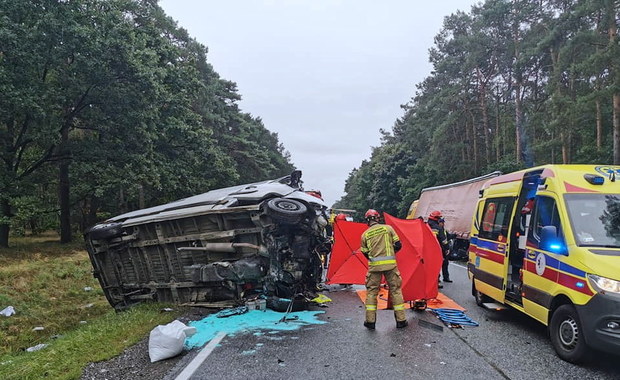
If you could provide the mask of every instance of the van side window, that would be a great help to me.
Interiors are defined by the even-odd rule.
[[[481,228],[479,232],[479,237],[496,241],[503,240],[505,241],[508,234],[509,223],[514,202],[514,198],[495,198],[486,201],[483,214]]]
[[[542,227],[547,226],[555,226],[558,232],[558,237],[563,239],[563,233],[560,219],[555,200],[553,198],[544,196],[538,196],[536,199],[528,234],[528,242],[537,247],[539,246]]]

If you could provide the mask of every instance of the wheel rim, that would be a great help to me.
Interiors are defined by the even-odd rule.
[[[299,210],[299,206],[291,202],[287,202],[283,201],[277,203],[277,207],[280,209],[288,211],[294,211]]]
[[[570,350],[574,349],[578,342],[579,336],[579,330],[577,324],[575,320],[571,318],[568,318],[560,323],[558,330],[559,336],[560,341],[564,347]]]

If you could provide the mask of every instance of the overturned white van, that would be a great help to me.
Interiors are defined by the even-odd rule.
[[[295,171],[289,176],[274,180],[220,189],[166,204],[123,214],[96,225],[85,232],[85,240],[94,271],[110,304],[117,309],[123,309],[144,300],[197,305],[218,305],[241,304],[245,299],[260,296],[267,297],[277,310],[280,299],[307,299],[313,296],[321,280],[322,268],[321,257],[331,250],[324,231],[327,223],[326,206],[322,199],[304,192],[300,181],[301,171]]]

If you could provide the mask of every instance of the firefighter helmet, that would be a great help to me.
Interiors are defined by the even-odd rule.
[[[429,219],[437,221],[438,220],[443,217],[440,211],[434,211],[430,213],[429,218]]]
[[[346,222],[346,214],[342,213],[338,213],[340,214],[336,215],[335,219],[338,220],[345,220]]]
[[[380,215],[379,214],[376,210],[372,209],[369,209],[365,214],[365,219],[370,219],[372,218],[379,219]]]

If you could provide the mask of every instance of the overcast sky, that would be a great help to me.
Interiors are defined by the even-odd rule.
[[[429,75],[428,49],[433,46],[433,38],[441,29],[444,17],[459,10],[469,12],[475,0],[384,0],[164,0],[159,3],[167,13],[200,42],[209,47],[208,60],[221,77],[236,82],[242,99],[240,106],[243,111],[261,118],[268,129],[278,133],[279,139],[291,154],[293,163],[304,172],[302,178],[306,190],[319,189],[329,205],[344,196],[344,185],[350,171],[371,155],[371,147],[380,145],[380,128],[391,130],[395,120],[404,114],[399,105],[407,103],[415,93],[415,85]]]

